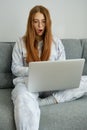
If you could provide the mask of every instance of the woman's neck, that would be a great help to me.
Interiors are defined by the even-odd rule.
[[[43,40],[43,37],[41,36],[36,36],[36,41],[39,42]]]

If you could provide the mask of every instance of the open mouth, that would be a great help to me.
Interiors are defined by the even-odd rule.
[[[40,33],[44,30],[41,29],[39,29],[38,32]]]

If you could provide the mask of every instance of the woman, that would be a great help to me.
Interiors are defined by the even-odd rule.
[[[85,94],[85,92],[83,88],[82,87],[83,82],[81,82],[79,89],[68,90],[57,92],[36,93],[30,93],[27,88],[27,84],[28,70],[28,66],[29,62],[34,61],[44,61],[51,60],[49,61],[61,60],[65,60],[65,51],[62,43],[59,39],[52,36],[51,27],[51,21],[49,12],[45,7],[41,6],[35,6],[35,7],[31,9],[28,19],[26,32],[24,36],[18,40],[15,45],[13,50],[12,57],[12,70],[13,74],[17,77],[13,80],[15,87],[12,92],[12,98],[14,105],[14,114],[16,126],[17,130],[37,130],[39,129],[40,113],[39,105],[44,105],[62,102],[70,101],[79,98]]]

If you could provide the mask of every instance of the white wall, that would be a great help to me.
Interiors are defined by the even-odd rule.
[[[51,14],[52,22],[52,27],[53,33],[57,35],[60,38],[87,38],[87,0],[6,0],[0,0],[0,41],[16,41],[18,37],[22,36],[25,32],[26,27],[27,19],[29,12],[30,9],[34,6],[40,4],[46,6],[49,10]]]

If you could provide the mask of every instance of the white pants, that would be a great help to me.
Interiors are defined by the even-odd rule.
[[[14,105],[14,114],[16,126],[17,130],[39,130],[40,114],[38,95],[40,94],[36,93],[30,93],[27,89],[26,85],[22,83],[17,83],[15,87],[12,92],[12,98]],[[87,77],[85,76],[83,76],[81,80],[79,88],[73,89],[72,90],[70,89],[53,93],[53,96],[51,96],[50,95],[49,100],[51,100],[51,102],[46,100],[48,100],[48,98],[44,99],[42,99],[42,105],[56,103],[55,100],[59,103],[61,102],[65,102],[70,101],[77,99],[81,97],[87,93]],[[52,97],[56,99],[52,101]],[[43,102],[44,101],[46,102]]]
[[[14,114],[16,126],[17,130],[38,130],[39,128],[40,115],[40,111],[37,99],[38,95],[39,94],[32,94],[28,92],[26,87],[25,84],[21,83],[19,83],[19,85],[18,83],[12,92],[12,98],[14,105]]]

